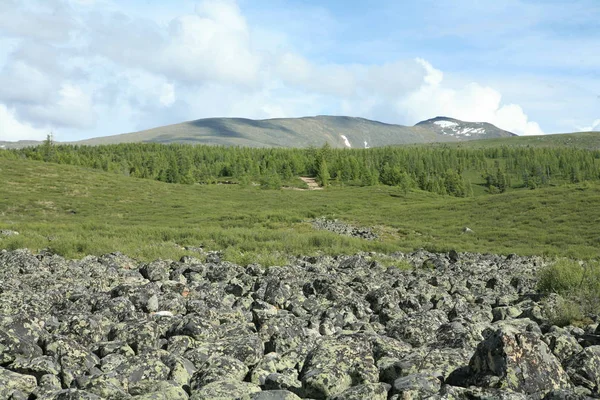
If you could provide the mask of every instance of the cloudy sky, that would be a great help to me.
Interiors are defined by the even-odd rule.
[[[189,120],[217,116],[259,118],[294,117],[323,114],[359,116],[390,123],[409,124],[440,115],[472,121],[486,121],[522,135],[600,129],[600,0],[424,0],[416,1],[311,0],[0,0],[0,140],[42,139],[52,130],[57,140],[65,141],[129,132]]]

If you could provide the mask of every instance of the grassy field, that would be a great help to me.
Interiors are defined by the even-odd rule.
[[[530,255],[567,256],[581,259],[597,257],[600,247],[600,184],[569,185],[533,190],[520,190],[497,195],[483,195],[464,199],[445,197],[423,192],[403,193],[395,187],[334,187],[318,191],[270,190],[234,185],[180,185],[137,179],[70,166],[22,160],[0,159],[0,228],[20,231],[19,236],[0,239],[0,248],[12,249],[26,247],[35,250],[49,248],[62,255],[71,257],[120,251],[139,259],[176,258],[188,253],[181,246],[203,246],[207,249],[225,250],[225,259],[241,263],[260,262],[266,264],[284,263],[284,254],[334,254],[373,251],[381,252],[410,251],[418,248]],[[345,237],[313,229],[310,220],[321,216],[337,219],[360,226],[374,227],[381,240],[371,241]],[[463,227],[472,228],[474,234],[462,234]]]

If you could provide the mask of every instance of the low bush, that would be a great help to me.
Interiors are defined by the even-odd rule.
[[[591,315],[596,315],[600,313],[600,266],[599,262],[589,261],[583,264],[570,260],[562,259],[542,269],[539,274],[538,290],[544,294],[556,293],[564,297],[564,301],[557,305],[550,318],[553,324],[560,326],[576,323]]]
[[[540,271],[538,286],[538,290],[544,293],[557,293],[562,295],[570,293],[582,285],[582,282],[584,274],[584,268],[578,262],[562,259],[546,267]]]

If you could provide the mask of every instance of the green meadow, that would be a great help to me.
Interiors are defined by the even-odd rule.
[[[435,251],[455,250],[488,253],[557,256],[585,259],[597,258],[600,245],[600,183],[588,182],[509,191],[492,195],[482,192],[471,197],[461,198],[417,190],[406,191],[394,186],[332,186],[319,191],[284,190],[265,190],[253,185],[175,184],[136,178],[75,166],[20,159],[0,159],[0,229],[17,230],[21,235],[0,239],[0,248],[13,249],[27,247],[33,250],[48,249],[69,258],[120,251],[138,259],[175,258],[194,253],[184,250],[184,246],[202,246],[207,250],[223,250],[225,259],[241,263],[257,262],[269,265],[284,263],[286,255],[347,254],[365,251],[388,253],[424,248]],[[315,230],[310,221],[321,216],[360,226],[371,227],[381,236],[378,240],[370,241]],[[474,233],[462,233],[465,227],[472,229]]]

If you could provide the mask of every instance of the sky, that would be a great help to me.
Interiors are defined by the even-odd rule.
[[[347,115],[406,125],[437,116],[488,122],[521,135],[600,130],[600,0],[424,0],[416,1],[293,0],[0,0],[0,140],[44,139],[50,131],[59,142],[124,133],[207,117],[241,117],[258,119],[320,115]]]

